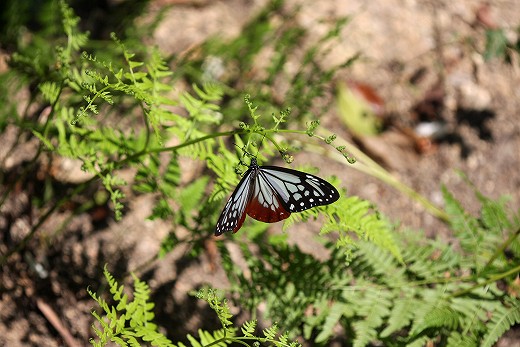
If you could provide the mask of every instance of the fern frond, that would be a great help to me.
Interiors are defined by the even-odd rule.
[[[114,342],[121,346],[140,346],[138,339],[143,341],[150,342],[155,346],[160,346],[169,347],[174,346],[171,341],[157,331],[158,327],[150,321],[155,317],[152,311],[154,304],[149,302],[148,303],[150,291],[147,284],[134,276],[134,299],[128,302],[128,296],[123,293],[124,287],[119,285],[112,275],[110,274],[105,266],[104,271],[105,277],[108,283],[110,292],[113,300],[117,302],[117,307],[112,306],[92,292],[88,291],[92,298],[97,302],[104,312],[104,316],[101,316],[94,312],[92,314],[100,325],[102,329],[92,326],[99,339],[99,343],[91,339],[93,345],[103,346],[110,341]]]
[[[275,340],[276,336],[278,333],[278,327],[275,322],[272,326],[265,329],[263,329],[263,335],[264,335],[266,339],[273,340]]]
[[[391,286],[402,283],[406,280],[404,275],[405,273],[405,269],[397,264],[395,256],[387,250],[383,249],[375,244],[367,242],[357,242],[356,260],[352,264],[353,270],[360,274],[364,271],[378,276],[383,283],[387,283]]]
[[[322,326],[320,333],[316,337],[315,341],[318,343],[322,343],[328,340],[333,334],[333,330],[337,325],[348,309],[348,305],[344,303],[340,302],[335,302],[330,308],[325,311],[327,315],[325,321]]]
[[[230,340],[229,341],[228,337],[231,338],[234,336],[227,336],[226,334],[226,339],[223,338],[223,334],[221,334],[222,330],[218,330],[212,334],[212,333],[200,329],[198,330],[199,334],[200,342],[201,342],[203,346],[213,345],[217,346],[221,346],[223,347],[228,345]]]
[[[435,241],[424,244],[415,244],[414,247],[403,247],[403,259],[407,266],[407,270],[413,273],[418,279],[438,277],[440,274],[453,272],[457,270],[459,265],[463,262],[463,258],[460,253],[456,252],[452,246],[448,245],[443,245],[439,242]]]
[[[506,197],[502,197],[495,201],[486,197],[479,193],[477,195],[482,205],[481,214],[481,219],[483,224],[486,229],[491,231],[496,234],[501,234],[512,227],[512,223],[509,221],[508,216],[506,210],[506,204],[510,199]]]
[[[520,301],[516,299],[507,298],[504,306],[499,308],[497,307],[496,311],[492,313],[491,321],[488,325],[488,331],[481,342],[480,346],[485,347],[492,347],[502,334],[506,331],[512,326],[520,323]]]
[[[224,329],[233,325],[229,319],[233,316],[230,312],[229,307],[226,301],[222,299],[216,290],[209,288],[202,288],[194,295],[198,298],[203,300],[207,302],[211,308],[215,311]]]
[[[78,27],[79,22],[80,18],[75,15],[73,11],[68,5],[65,0],[60,0],[60,11],[63,17],[62,23],[64,31],[68,38],[68,47],[67,51],[78,50],[86,44],[88,40],[88,33],[83,33],[79,32]]]
[[[250,320],[252,321],[248,321],[244,322],[241,328],[242,333],[244,336],[249,337],[253,336],[253,334],[255,330],[257,325],[257,321],[255,320]]]
[[[205,193],[205,189],[207,186],[209,178],[203,176],[203,177],[186,186],[181,193],[179,197],[179,202],[181,205],[181,211],[184,215],[188,215],[193,212],[197,210],[196,206],[201,206],[201,202],[203,198]]]
[[[411,292],[408,290],[405,295],[396,299],[394,303],[389,316],[387,320],[387,325],[384,330],[380,333],[380,337],[385,338],[409,325],[414,315],[414,311],[418,303],[416,299],[413,298],[414,292]]]
[[[432,341],[433,339],[427,336],[421,336],[415,339],[411,342],[403,344],[404,345],[407,347],[422,347],[427,346],[433,343]],[[402,345],[397,344],[396,347],[399,346],[399,347]]]
[[[42,94],[42,95],[45,99],[47,101],[51,104],[55,103],[57,100],[61,91],[60,87],[54,82],[46,81],[39,85],[39,88]]]
[[[51,151],[55,150],[55,148],[51,142],[46,138],[45,138],[43,134],[40,133],[35,130],[32,130],[33,135],[39,139],[44,145],[47,149]]]
[[[450,309],[443,292],[441,289],[435,290],[423,290],[423,295],[422,300],[418,302],[414,314],[412,327],[410,330],[410,336],[415,336],[425,329],[429,327],[442,325],[445,322],[442,318],[442,313],[444,312],[449,315],[450,319],[448,320],[448,324],[455,324],[458,315],[451,310]]]
[[[355,333],[355,338],[353,342],[353,347],[364,347],[368,345],[371,341],[375,341],[377,338],[377,331],[371,322],[365,319],[366,320],[360,320],[356,321],[351,325]]]
[[[188,333],[187,338],[190,343],[192,347],[203,347],[203,345],[195,338],[191,335],[189,334]]]
[[[134,300],[126,306],[126,317],[129,321],[131,327],[144,326],[142,325],[150,326],[150,322],[153,320],[154,316],[153,310],[154,304],[148,302],[150,298],[150,290],[148,286],[145,282],[141,281],[133,274],[134,284]]]
[[[415,326],[411,333],[413,334],[417,334],[428,328],[434,327],[436,328],[441,327],[445,327],[451,330],[455,330],[459,327],[460,323],[460,314],[451,308],[449,302],[442,302],[437,306],[435,307],[424,316],[422,324]]]
[[[110,273],[107,268],[107,265],[105,265],[103,271],[104,276],[108,283],[110,292],[112,296],[115,301],[120,302],[125,306],[127,301],[127,296],[124,292],[124,287],[123,285],[119,286],[118,282],[115,279]]]
[[[343,198],[331,205],[326,206],[327,213],[338,218],[329,218],[321,230],[321,234],[327,234],[333,231],[338,231],[340,238],[337,245],[346,246],[353,244],[352,239],[349,233],[353,232],[362,238],[368,240],[384,249],[388,250],[395,257],[400,260],[402,259],[399,248],[396,243],[388,222],[383,219],[378,213],[374,213],[372,204],[355,196],[352,196],[347,198]],[[345,248],[349,255],[352,248]]]
[[[378,333],[378,329],[389,314],[392,303],[391,299],[392,293],[385,291],[381,291],[371,287],[358,290],[360,295],[356,299],[356,314],[362,318],[352,323],[352,327],[355,333],[355,337],[353,343],[354,346],[366,346],[372,341],[376,340]],[[352,297],[349,301],[353,302]]]
[[[488,290],[475,290],[470,297],[456,297],[450,299],[451,308],[460,314],[461,327],[466,330],[470,331],[482,331],[486,329],[484,325],[489,319],[488,314],[496,309],[495,305],[502,306],[502,303],[497,303],[492,300],[493,295],[490,294]]]
[[[475,347],[479,346],[477,340],[475,336],[472,336],[464,335],[456,331],[453,331],[450,335],[447,340],[447,347]]]
[[[173,343],[161,333],[157,331],[157,327],[155,325],[149,326],[151,325],[144,326],[140,325],[135,327],[134,331],[136,337],[141,338],[145,343],[149,343],[153,346],[162,347],[176,347]],[[129,334],[123,335],[128,338],[129,342],[132,341],[132,344],[134,344],[139,347],[140,345],[136,339],[131,339]]]

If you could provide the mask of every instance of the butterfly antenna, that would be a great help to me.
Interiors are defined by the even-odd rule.
[[[251,154],[251,153],[246,150],[246,146],[245,145],[241,147],[239,146],[235,143],[235,146],[238,148],[243,152],[244,152],[244,156],[246,155],[252,158],[256,158],[258,154],[256,155]]]
[[[256,157],[254,156],[245,149],[245,146],[238,146],[235,142],[234,144],[235,146],[240,149],[243,153],[242,157],[240,158],[239,159],[239,164],[246,167],[248,167],[250,166],[242,161],[243,157],[247,155],[248,156],[251,158],[252,158]]]

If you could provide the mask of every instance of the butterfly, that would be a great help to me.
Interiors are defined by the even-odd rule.
[[[269,223],[277,222],[287,218],[294,212],[300,212],[316,206],[331,204],[339,199],[339,192],[328,182],[316,176],[296,170],[274,166],[259,166],[255,158],[252,158],[249,167],[233,193],[227,202],[218,220],[215,230],[215,235],[218,236],[228,231],[237,232],[241,227],[247,214],[257,220]]]

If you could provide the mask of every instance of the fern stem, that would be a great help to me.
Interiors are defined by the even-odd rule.
[[[427,211],[445,223],[449,223],[450,220],[448,214],[434,204],[416,191],[399,180],[353,144],[342,138],[337,139],[346,147],[348,152],[356,158],[356,162],[352,164],[352,168],[376,178],[389,185],[402,193],[407,195],[414,200],[418,201]],[[315,144],[307,143],[307,146],[315,152],[328,157],[341,163],[345,164],[345,156],[339,153],[333,153],[329,150]],[[307,132],[303,131],[285,130],[279,132],[294,133],[301,134]],[[323,141],[327,139],[323,136],[315,134],[311,135]],[[335,147],[331,143],[330,146]]]
[[[142,150],[138,152],[127,157],[116,164],[118,168],[127,163],[135,160],[142,156],[152,153],[158,153],[170,151],[175,152],[182,148],[213,138],[224,136],[228,136],[238,134],[245,132],[244,130],[234,130],[232,131],[222,132],[210,134],[202,137],[190,140],[175,146],[154,148],[147,150]]]
[[[499,247],[496,250],[480,272],[481,273],[491,266],[494,261],[501,255],[502,255],[507,248],[520,234],[520,228],[519,228],[515,231],[517,232],[512,233],[506,241]]]
[[[512,275],[520,272],[520,265],[517,266],[503,273],[492,276],[484,282],[478,283],[468,288],[455,292],[450,295],[450,297],[457,297],[469,293],[475,289],[485,286],[489,284],[494,283],[502,279]]]
[[[279,153],[281,153],[283,152],[283,148],[281,148],[277,141],[270,135],[266,132],[263,133],[263,134],[267,140],[268,139],[274,145]]]

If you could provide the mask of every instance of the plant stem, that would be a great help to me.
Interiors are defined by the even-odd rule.
[[[400,181],[395,177],[353,144],[342,138],[338,137],[335,141],[346,147],[346,151],[356,158],[356,162],[348,166],[378,179],[410,197],[414,200],[419,202],[427,211],[445,223],[449,223],[449,215],[426,198],[407,185]],[[315,144],[307,142],[307,146],[312,149],[312,151],[328,157],[345,165],[345,157],[337,149],[333,153],[331,150]],[[302,131],[285,130],[279,132],[294,133],[301,134],[306,132]],[[325,141],[324,136],[314,134],[313,136]],[[330,144],[334,149],[337,143],[334,145]]]
[[[476,283],[476,284],[468,288],[455,292],[454,293],[449,296],[451,297],[456,297],[461,296],[470,292],[477,288],[485,286],[489,284],[494,283],[500,280],[516,273],[520,273],[520,265],[517,266],[501,274],[499,274],[492,276],[488,279],[483,282]]]
[[[504,254],[505,249],[520,235],[520,228],[519,228],[515,231],[517,232],[512,233],[509,237],[501,246],[496,249],[494,253],[480,272],[482,272],[492,265],[492,264],[499,256]]]

